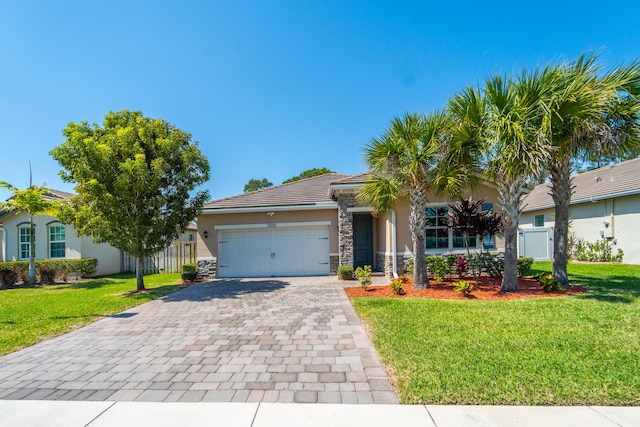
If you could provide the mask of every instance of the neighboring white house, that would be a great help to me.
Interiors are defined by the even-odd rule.
[[[92,237],[78,236],[73,227],[62,223],[55,217],[44,215],[34,216],[35,231],[36,259],[68,259],[91,258],[98,259],[95,275],[105,275],[129,271],[135,268],[135,263],[125,254],[107,243],[95,244]],[[30,252],[29,225],[29,217],[27,213],[16,214],[12,212],[0,211],[0,261],[9,261],[28,260]],[[195,262],[197,224],[189,224],[187,230],[166,250],[146,260],[145,271],[179,271],[184,262]],[[65,200],[73,194],[49,189],[44,197],[54,200]]]
[[[98,260],[96,275],[104,275],[122,272],[122,259],[120,251],[108,244],[96,244],[91,237],[79,237],[72,226],[63,224],[55,217],[44,215],[34,216],[35,231],[36,259],[67,259],[94,258]],[[0,212],[0,227],[2,251],[0,255],[0,261],[7,261],[28,260],[30,252],[29,223],[29,217],[27,213],[16,214],[12,212]],[[45,197],[55,200],[65,200],[72,194],[49,189]]]
[[[569,231],[577,237],[589,242],[605,239],[610,240],[614,254],[618,248],[624,251],[623,263],[640,264],[640,188],[640,158],[575,175],[572,182],[575,187],[570,206],[570,224]],[[555,224],[554,206],[550,193],[549,183],[537,185],[524,200],[524,209],[520,220],[519,241],[520,256],[528,256],[540,260],[550,260],[553,256],[553,228]]]

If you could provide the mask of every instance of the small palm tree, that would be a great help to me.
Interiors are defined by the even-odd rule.
[[[60,204],[59,202],[47,199],[44,195],[49,191],[43,186],[31,186],[23,190],[18,189],[12,185],[4,181],[0,181],[0,188],[8,190],[12,193],[12,197],[5,202],[0,202],[0,210],[12,211],[16,214],[25,213],[29,214],[30,226],[30,248],[28,278],[28,284],[34,284],[36,280],[35,257],[35,230],[33,220],[34,216],[47,214],[55,216],[57,214]]]
[[[378,213],[389,211],[401,197],[409,195],[409,224],[413,247],[414,265],[414,288],[427,288],[429,284],[426,270],[425,253],[427,192],[433,187],[446,126],[446,117],[441,113],[434,113],[426,116],[419,114],[407,114],[403,117],[393,119],[389,128],[379,138],[375,138],[365,147],[365,161],[373,175],[358,193],[358,198],[361,203],[371,206]]]
[[[541,173],[551,153],[550,148],[540,130],[544,117],[542,103],[556,78],[556,71],[550,68],[532,73],[525,73],[512,79],[497,75],[489,79],[482,89],[470,87],[450,100],[449,109],[453,124],[450,134],[450,153],[447,157],[449,163],[462,165],[456,168],[468,177],[484,176],[497,184],[501,204],[505,243],[505,266],[501,291],[517,291],[517,231],[527,179]]]

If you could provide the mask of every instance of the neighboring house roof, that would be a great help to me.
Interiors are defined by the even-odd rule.
[[[240,210],[263,210],[267,208],[284,208],[305,207],[309,208],[332,207],[337,206],[328,194],[331,183],[352,177],[350,175],[330,173],[268,188],[213,201],[205,204],[203,208],[203,213],[219,213],[230,209],[235,211]]]
[[[578,174],[573,176],[574,193],[571,198],[571,204],[591,202],[636,194],[640,194],[640,157],[613,165]],[[550,193],[550,183],[537,185],[524,200],[524,212],[549,208],[554,206]]]
[[[70,197],[75,195],[74,194],[58,190],[50,189],[46,189],[47,191],[43,194],[43,198],[50,200],[66,200]],[[0,217],[6,216],[14,211],[10,211],[0,210]],[[7,199],[8,200],[12,200],[13,196]]]

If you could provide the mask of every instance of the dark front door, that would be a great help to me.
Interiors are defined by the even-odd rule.
[[[373,243],[372,216],[369,214],[354,214],[353,219],[354,268],[361,267],[365,265],[371,265],[373,268]]]

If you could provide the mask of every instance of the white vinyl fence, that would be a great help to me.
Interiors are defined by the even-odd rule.
[[[150,257],[145,257],[143,270],[144,274],[167,273],[181,273],[183,264],[196,263],[196,242],[175,242],[163,251]],[[123,261],[123,267],[124,271],[135,272],[136,268],[136,258],[125,253]]]

